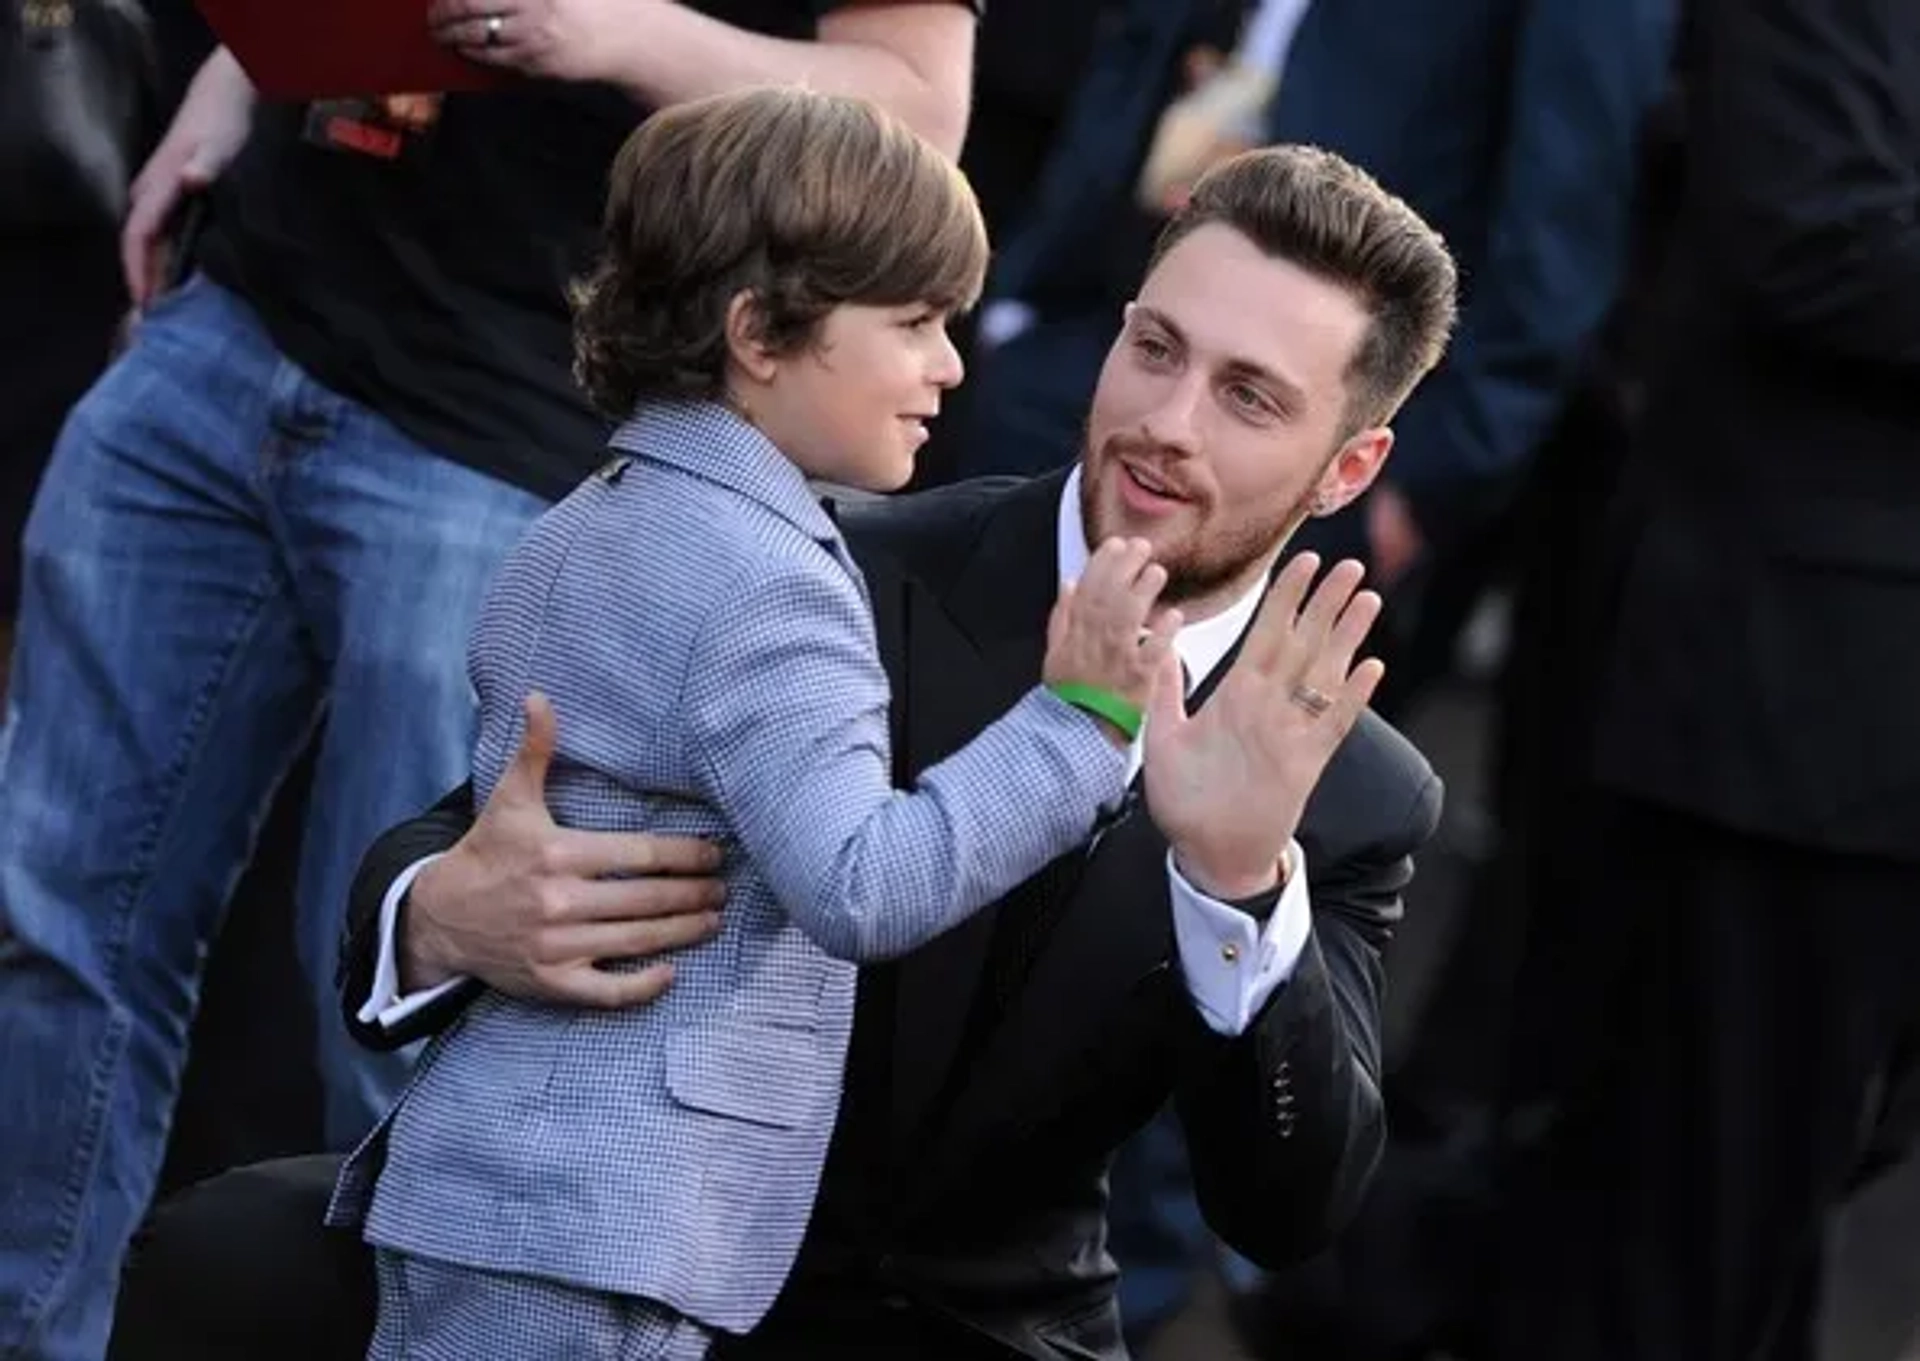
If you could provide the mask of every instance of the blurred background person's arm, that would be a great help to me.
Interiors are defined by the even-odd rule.
[[[254,87],[231,53],[221,46],[200,66],[168,131],[132,185],[126,221],[121,236],[121,262],[128,291],[136,309],[150,303],[170,273],[168,233],[184,198],[211,185],[244,146],[251,124],[255,98]]]
[[[428,14],[437,36],[470,59],[544,76],[620,84],[652,109],[757,84],[800,82],[818,90],[867,98],[897,114],[942,150],[957,158],[967,126],[976,8],[959,0],[855,0],[823,7],[815,41],[801,41],[755,33],[670,0],[438,0]],[[489,22],[497,17],[499,37],[489,45]]]
[[[1161,117],[1139,181],[1140,206],[1158,215],[1176,210],[1200,175],[1214,163],[1264,142],[1266,111],[1276,89],[1288,49],[1311,0],[1260,0],[1252,9],[1230,57],[1222,57],[1216,49],[1197,49],[1189,55],[1187,73],[1194,86],[1171,104]]]
[[[1474,256],[1458,335],[1442,368],[1423,386],[1396,421],[1397,446],[1386,478],[1368,500],[1366,533],[1378,578],[1391,583],[1412,567],[1431,542],[1470,536],[1500,503],[1563,408],[1588,349],[1618,296],[1629,257],[1641,135],[1648,114],[1665,86],[1675,23],[1673,0],[1635,0],[1599,7],[1584,0],[1536,0],[1525,7],[1500,121],[1506,129],[1476,242],[1460,244]],[[1434,125],[1432,138],[1455,138],[1458,129]]]

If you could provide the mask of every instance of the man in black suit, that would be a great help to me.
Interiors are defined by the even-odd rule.
[[[1173,225],[1112,350],[1077,471],[1027,483],[976,483],[846,511],[843,524],[868,581],[893,696],[894,767],[907,780],[963,743],[1038,679],[1050,602],[1093,543],[1117,532],[1150,538],[1188,621],[1177,645],[1191,672],[1190,717],[1173,698],[1149,717],[1142,791],[1077,850],[950,935],[896,964],[863,970],[845,1099],[816,1216],[795,1275],[764,1326],[719,1351],[725,1357],[1123,1357],[1104,1233],[1104,1170],[1113,1150],[1172,1095],[1183,1114],[1209,1222],[1249,1257],[1275,1264],[1318,1249],[1357,1205],[1380,1149],[1379,1010],[1382,956],[1417,849],[1437,820],[1440,786],[1416,751],[1363,707],[1379,665],[1351,660],[1379,605],[1343,564],[1306,600],[1317,562],[1306,554],[1275,572],[1283,541],[1308,513],[1330,513],[1365,489],[1392,445],[1385,422],[1441,352],[1454,309],[1455,273],[1439,237],[1359,171],[1327,154],[1292,148],[1253,153],[1218,168]],[[476,822],[463,791],[374,846],[355,891],[342,985],[347,1014],[362,1037],[388,1046],[444,1027],[482,984],[576,1005],[633,1002],[671,981],[663,966],[630,975],[596,970],[597,959],[659,952],[711,929],[711,886],[698,878],[606,880],[606,874],[710,867],[699,848],[643,836],[606,837],[554,828],[543,814],[539,738]],[[117,1356],[157,1355],[189,1333],[197,1355],[218,1355],[222,1338],[280,1355],[367,1311],[364,1262],[314,1228],[333,1165],[321,1160],[255,1169],[214,1183],[164,1212],[127,1286]]]
[[[1698,16],[1698,60],[1688,82],[1689,179],[1648,410],[1628,466],[1615,535],[1626,555],[1598,730],[1601,782],[1615,803],[1588,870],[1593,891],[1579,949],[1533,964],[1565,998],[1569,977],[1594,977],[1593,950],[1612,955],[1606,1019],[1591,1028],[1565,1003],[1557,1068],[1573,1101],[1503,1282],[1504,1356],[1562,1361],[1776,1361],[1810,1357],[1825,1222],[1888,1136],[1885,1101],[1920,1048],[1920,451],[1920,9],[1909,0],[1707,0]],[[1565,1036],[1602,1033],[1608,1053],[1573,1053]]]

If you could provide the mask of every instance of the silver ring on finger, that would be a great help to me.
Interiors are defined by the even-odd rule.
[[[484,26],[484,46],[488,48],[495,48],[501,45],[505,19],[503,15],[497,13],[486,16]]]
[[[1295,684],[1289,694],[1289,699],[1313,717],[1318,718],[1325,715],[1333,706],[1333,699],[1323,691],[1305,684]]]

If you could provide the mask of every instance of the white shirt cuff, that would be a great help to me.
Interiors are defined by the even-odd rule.
[[[389,1030],[407,1018],[459,987],[465,979],[453,978],[433,988],[405,996],[401,995],[396,943],[399,908],[418,875],[441,856],[435,853],[407,867],[395,880],[382,901],[379,920],[379,946],[374,977],[370,994],[357,1013],[360,1022]]]
[[[1175,938],[1190,997],[1211,1030],[1228,1037],[1242,1035],[1277,990],[1291,977],[1312,931],[1305,855],[1295,841],[1286,847],[1290,877],[1264,926],[1250,914],[1204,895],[1184,879],[1169,852],[1167,863]]]

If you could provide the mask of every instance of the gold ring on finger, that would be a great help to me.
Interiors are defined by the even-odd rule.
[[[1303,684],[1297,684],[1290,690],[1289,699],[1312,716],[1316,718],[1321,717],[1333,707],[1332,698],[1319,689]]]

